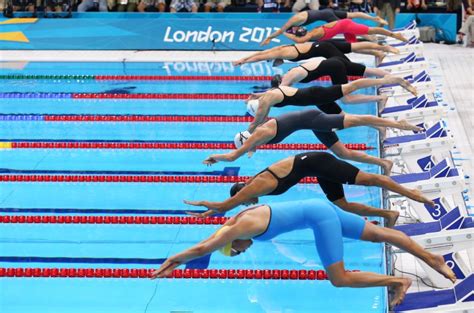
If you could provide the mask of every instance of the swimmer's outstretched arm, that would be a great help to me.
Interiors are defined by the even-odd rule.
[[[159,278],[163,278],[169,275],[177,267],[192,260],[209,254],[225,246],[225,245],[241,236],[241,227],[227,226],[219,232],[214,233],[213,235],[190,248],[167,259],[160,267],[160,268],[152,272],[151,277],[152,279]]]
[[[216,163],[220,161],[227,162],[232,162],[236,160],[246,153],[249,152],[255,151],[257,147],[268,142],[271,138],[273,136],[268,134],[265,130],[261,130],[257,128],[257,129],[244,143],[240,148],[231,151],[225,154],[213,154],[203,161],[204,164],[211,165]],[[252,155],[249,153],[249,158]]]
[[[297,43],[304,43],[310,41],[312,38],[311,32],[307,32],[307,34],[303,36],[299,37],[293,34],[290,34],[285,32],[284,35],[285,36],[289,39]]]
[[[190,201],[184,200],[184,203],[195,206],[202,206],[208,208],[208,211],[203,213],[189,212],[189,211],[185,213],[198,217],[202,218],[213,215],[219,213],[223,213],[228,211],[242,204],[250,202],[251,200],[267,194],[275,188],[270,186],[270,187],[265,184],[260,183],[254,179],[245,186],[245,187],[232,197],[229,198],[222,202],[196,201]]]
[[[256,62],[261,61],[272,60],[278,58],[280,58],[281,54],[280,51],[285,48],[283,46],[279,46],[270,49],[261,51],[254,53],[247,57],[238,60],[231,63],[235,66],[238,66],[243,64]]]
[[[268,45],[271,41],[272,39],[277,37],[285,32],[289,29],[294,26],[298,26],[304,23],[307,19],[307,12],[300,12],[291,17],[280,29],[276,31],[271,34],[260,44],[261,46]]]

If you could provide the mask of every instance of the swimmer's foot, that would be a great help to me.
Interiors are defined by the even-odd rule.
[[[440,255],[432,255],[432,256],[428,261],[427,263],[436,271],[454,284],[455,283],[457,278],[456,278],[455,274],[452,270],[445,262],[444,258]]]
[[[417,91],[415,87],[406,80],[401,77],[399,77],[392,75],[387,75],[383,78],[390,84],[397,84],[399,85],[406,90],[411,93],[415,96],[417,96]]]
[[[384,52],[378,51],[375,56],[376,58],[376,63],[377,65],[382,63],[386,55]]]
[[[400,120],[398,123],[399,129],[406,130],[416,131],[418,132],[423,131],[423,128],[420,127],[409,123],[405,120]]]
[[[396,283],[398,284],[393,287],[393,290],[394,294],[391,302],[390,303],[390,307],[392,308],[400,304],[401,304],[405,297],[407,291],[411,285],[412,283],[411,279],[407,278],[400,278],[400,282]]]
[[[403,42],[408,42],[408,39],[403,36],[402,34],[394,32],[393,34],[392,32],[392,37],[399,40]]]
[[[386,26],[384,25],[388,25],[388,22],[384,19],[380,17],[377,16],[376,18],[376,22],[378,22],[380,24]]]
[[[418,202],[423,203],[432,207],[436,206],[435,205],[435,202],[432,200],[424,196],[422,192],[420,190],[416,189],[412,189],[411,192],[412,192],[411,199],[412,199]]]
[[[383,46],[386,48],[386,52],[387,52],[395,54],[400,54],[400,51],[396,48],[389,45],[385,45],[387,46]]]
[[[390,176],[393,165],[393,161],[385,159],[383,159],[383,164],[382,166],[384,175]]]
[[[385,220],[385,227],[389,228],[393,228],[395,226],[396,222],[397,221],[399,216],[399,212],[397,211],[388,211],[389,217],[388,216]]]
[[[384,95],[383,95],[381,100],[378,101],[378,108],[380,114],[385,108],[386,104],[388,100],[388,96]]]
[[[283,64],[284,62],[284,60],[282,59],[275,59],[272,65],[273,67],[277,67]]]

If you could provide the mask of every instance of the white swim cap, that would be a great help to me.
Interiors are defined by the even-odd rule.
[[[259,106],[259,100],[255,99],[253,100],[249,100],[247,103],[247,111],[250,115],[255,116]]]
[[[251,135],[248,131],[244,131],[236,134],[234,138],[234,142],[235,146],[237,149],[240,148]]]

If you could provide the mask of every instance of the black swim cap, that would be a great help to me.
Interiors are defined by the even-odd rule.
[[[275,88],[279,86],[280,85],[282,81],[282,76],[278,74],[276,75],[274,75],[271,80],[271,87]]]
[[[237,182],[231,187],[230,192],[230,196],[232,197],[236,194],[242,189],[244,188],[246,184],[242,182]]]

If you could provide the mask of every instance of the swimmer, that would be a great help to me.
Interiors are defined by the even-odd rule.
[[[368,20],[384,25],[388,25],[387,21],[377,16],[373,16],[360,12],[348,12],[340,10],[325,9],[321,10],[311,10],[300,12],[294,15],[278,30],[270,35],[264,40],[262,41],[261,46],[269,44],[272,39],[277,37],[285,32],[295,26],[305,26],[309,24],[313,23],[317,21],[323,21],[327,23],[333,22],[342,19],[352,19],[356,18]]]
[[[333,57],[325,60],[317,59],[305,63],[291,69],[282,77],[276,74],[272,80],[272,87],[285,86],[290,86],[295,83],[308,83],[314,80],[327,75],[331,77],[331,82],[335,85],[348,83],[348,76],[370,76],[383,77],[390,74],[390,73],[378,68],[369,68],[362,64],[351,62],[345,58],[339,57]],[[342,101],[347,104],[364,103],[374,101],[387,101],[388,96],[378,95],[354,95],[348,94],[343,97]]]
[[[204,217],[219,213],[223,213],[232,209],[241,204],[257,203],[260,196],[282,194],[295,185],[302,179],[306,177],[317,177],[320,186],[328,199],[343,209],[360,215],[388,217],[380,210],[374,211],[367,207],[363,208],[357,205],[347,205],[345,199],[341,202],[337,200],[344,198],[343,184],[370,186],[377,186],[407,197],[415,201],[434,206],[434,202],[426,197],[418,189],[407,189],[386,176],[364,172],[347,162],[339,159],[327,152],[308,152],[286,158],[273,164],[250,179],[245,183],[235,183],[231,190],[231,197],[222,202],[196,201],[184,201],[188,204],[207,207],[208,211],[201,213],[191,213],[196,216]]]
[[[239,66],[243,64],[261,61],[267,61],[274,60],[273,66],[277,66],[282,64],[284,59],[294,62],[309,59],[315,57],[321,57],[328,58],[337,56],[347,58],[345,59],[350,60],[344,55],[350,53],[361,53],[373,55],[382,60],[386,53],[390,53],[399,54],[399,50],[393,47],[387,45],[385,46],[369,42],[364,42],[350,43],[345,41],[333,40],[327,40],[329,41],[317,42],[312,42],[297,44],[280,46],[266,50],[257,52],[249,56],[233,62],[233,66]]]
[[[167,259],[160,268],[152,272],[151,278],[163,278],[168,276],[175,268],[192,260],[209,254],[219,250],[224,255],[233,257],[243,253],[253,244],[253,240],[260,241],[268,241],[281,234],[301,229],[309,229],[313,231],[315,247],[332,285],[336,287],[352,287],[357,288],[366,287],[385,286],[391,288],[394,293],[390,305],[392,307],[401,303],[412,281],[408,278],[397,277],[369,272],[347,272],[344,265],[344,249],[343,238],[374,242],[388,243],[413,255],[422,260],[436,271],[454,283],[456,279],[454,272],[446,265],[443,257],[432,253],[424,249],[408,236],[397,230],[376,226],[353,214],[343,211],[331,204],[321,199],[312,200],[284,202],[261,205],[246,209],[230,219],[216,232],[206,239],[190,248]]]
[[[324,112],[332,114],[334,112],[327,112],[324,107],[335,104],[335,101],[347,95],[356,90],[364,88],[387,84],[398,84],[416,96],[416,89],[407,81],[402,78],[390,75],[388,75],[383,78],[375,79],[359,79],[346,84],[327,87],[314,86],[300,89],[285,86],[272,89],[262,93],[253,93],[246,101],[250,103],[251,113],[255,118],[249,126],[247,130],[251,133],[261,124],[265,122],[272,107],[283,107],[288,105],[303,106],[316,105]],[[406,123],[400,129],[415,130],[419,130]],[[385,126],[400,128],[394,124]],[[372,126],[384,126],[375,124]]]
[[[410,125],[405,121],[394,121],[368,115],[337,114],[341,112],[334,111],[334,114],[326,114],[316,109],[290,112],[271,119],[256,128],[252,134],[245,132],[241,132],[236,135],[234,142],[237,149],[231,151],[225,154],[214,154],[207,158],[203,163],[210,165],[220,161],[227,162],[231,162],[236,160],[246,153],[249,153],[249,158],[259,146],[266,144],[276,144],[281,142],[293,133],[299,130],[311,130],[319,140],[324,145],[340,158],[351,160],[364,163],[374,164],[383,167],[385,175],[389,175],[393,165],[392,161],[371,156],[361,151],[349,150],[339,139],[334,130],[354,127],[359,126],[372,126],[416,129],[417,126]],[[341,109],[335,104],[331,107]]]
[[[342,34],[348,42],[357,42],[356,35],[382,35],[394,38],[401,41],[406,42],[408,41],[402,34],[390,31],[380,27],[369,27],[365,25],[356,23],[349,19],[343,19],[338,21],[329,23],[306,32],[301,32],[301,30],[296,29],[293,33],[301,33],[301,37],[285,31],[284,35],[291,40],[298,43],[302,43],[310,41],[324,41],[332,38],[337,35]]]

